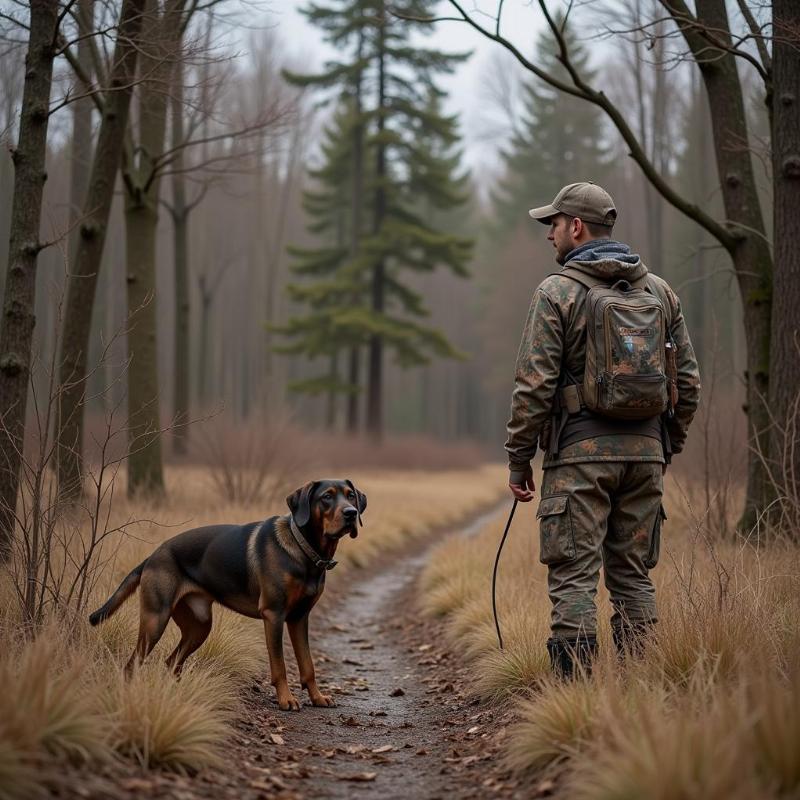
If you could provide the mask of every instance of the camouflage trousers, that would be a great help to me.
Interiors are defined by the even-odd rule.
[[[662,464],[655,462],[590,462],[545,468],[538,512],[541,539],[540,560],[548,566],[548,591],[552,606],[552,629],[554,637],[574,637],[577,633],[596,634],[595,596],[601,565],[614,609],[612,625],[622,626],[624,622],[656,622],[657,616],[654,587],[647,572],[657,563],[663,510],[661,504],[663,488]]]

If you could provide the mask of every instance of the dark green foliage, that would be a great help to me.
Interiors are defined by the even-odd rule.
[[[417,45],[420,33],[428,33],[430,27],[396,18],[381,0],[331,0],[325,6],[314,2],[303,11],[341,55],[318,74],[285,74],[290,83],[320,90],[326,101],[335,103],[335,114],[325,133],[319,168],[309,171],[315,186],[303,195],[309,230],[322,244],[312,249],[293,248],[295,281],[288,289],[299,310],[281,330],[291,341],[281,351],[331,357],[341,350],[367,346],[389,349],[402,367],[426,364],[432,356],[456,357],[460,355],[437,328],[418,321],[430,315],[423,297],[409,285],[408,275],[447,266],[455,275],[466,276],[472,241],[448,231],[444,220],[467,200],[467,177],[459,174],[457,119],[443,113],[435,76],[451,69],[468,54],[447,54]],[[333,374],[294,384],[299,391],[356,391]],[[425,17],[436,3],[419,0],[392,4],[392,11],[399,15]],[[380,371],[370,375],[370,391],[380,393]]]

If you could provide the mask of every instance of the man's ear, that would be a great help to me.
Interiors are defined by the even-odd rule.
[[[317,482],[310,482],[296,490],[286,498],[287,504],[298,527],[303,527],[309,522],[310,516],[310,498]]]

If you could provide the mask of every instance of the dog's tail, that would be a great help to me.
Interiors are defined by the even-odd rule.
[[[104,621],[115,613],[118,609],[136,590],[140,583],[141,577],[146,561],[144,561],[132,570],[104,605],[90,615],[89,619],[90,625],[95,626]]]

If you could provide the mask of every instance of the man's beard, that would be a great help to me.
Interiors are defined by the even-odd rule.
[[[557,247],[556,250],[556,259],[557,264],[563,266],[566,262],[567,257],[573,248],[564,249]]]

